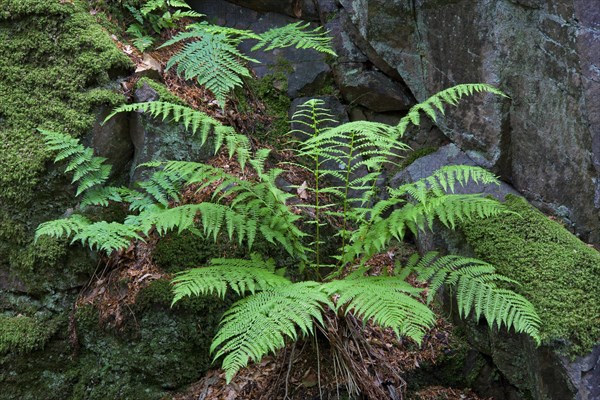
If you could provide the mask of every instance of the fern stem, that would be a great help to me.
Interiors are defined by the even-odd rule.
[[[343,213],[342,236],[342,250],[346,244],[347,230],[347,224],[348,202],[349,184],[352,162],[353,155],[354,151],[355,133],[356,132],[352,131],[348,155],[348,160],[346,168],[345,185],[345,189],[343,201]],[[338,268],[341,264],[341,258],[338,262]]]

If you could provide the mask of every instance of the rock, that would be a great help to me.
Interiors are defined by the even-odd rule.
[[[383,67],[393,67],[419,102],[438,91],[459,83],[484,82],[500,86],[512,99],[478,95],[450,113],[444,124],[439,124],[444,133],[461,148],[471,154],[479,153],[486,165],[510,182],[537,206],[564,216],[582,238],[598,243],[600,239],[600,109],[597,102],[600,94],[600,10],[587,0],[467,1],[408,2],[400,0],[340,0],[354,29],[347,29],[356,44],[380,70],[393,78]]]
[[[595,345],[598,331],[587,312],[599,309],[596,285],[600,255],[577,239],[558,224],[527,205],[511,186],[503,183],[499,186],[494,185],[478,186],[470,184],[458,189],[457,193],[480,193],[493,196],[500,200],[507,199],[507,205],[514,214],[464,223],[461,231],[450,231],[439,224],[433,232],[423,232],[418,239],[419,249],[424,252],[434,250],[483,259],[494,264],[500,273],[516,280],[521,284],[518,288],[536,307],[542,320],[542,332],[547,338],[542,346],[536,348],[529,337],[502,330],[490,330],[485,323],[455,318],[454,322],[463,328],[472,346],[490,358],[513,389],[500,396],[495,390],[474,386],[482,395],[500,398],[524,398],[560,400],[585,400],[598,398],[600,386],[600,344]],[[451,143],[434,153],[417,160],[392,179],[390,186],[395,187],[405,182],[413,182],[429,175],[441,166],[458,164],[471,165],[479,164]],[[453,302],[445,294],[443,298],[448,309]],[[564,354],[575,351],[579,356],[572,358]],[[455,308],[451,314],[459,315]]]
[[[414,103],[411,95],[407,92],[399,85],[382,73],[374,70],[366,70],[364,64],[347,64],[338,64],[335,68],[335,76],[337,85],[344,98],[348,103],[361,105],[376,112],[382,112],[404,110],[408,110]]]
[[[286,93],[293,98],[299,96],[312,94],[322,87],[331,73],[331,69],[327,63],[325,55],[313,50],[300,50],[293,48],[276,49],[272,51],[249,51],[255,43],[245,42],[239,47],[242,51],[261,63],[251,63],[247,66],[256,74],[259,79],[269,75],[282,75],[287,81]],[[204,0],[200,2],[189,2],[196,11],[207,15],[216,20],[216,24],[242,29],[249,29],[256,32],[261,33],[273,28],[296,22],[299,20],[271,12],[258,12],[219,0]],[[310,28],[316,28],[315,24]]]
[[[436,152],[418,159],[394,176],[390,181],[390,187],[397,187],[404,183],[413,182],[429,176],[434,172],[440,168],[447,165],[459,165],[480,166],[476,162],[454,144],[449,144],[442,147]],[[491,184],[483,185],[478,185],[470,182],[463,186],[458,185],[454,193],[461,194],[465,194],[480,193],[484,195],[490,195],[499,200],[503,200],[509,194],[518,195],[519,193],[509,185],[505,183],[498,185]]]
[[[112,165],[111,174],[111,178],[115,178],[120,177],[127,168],[130,167],[134,152],[134,147],[130,137],[129,124],[129,116],[124,113],[120,113],[114,116],[103,124],[104,119],[109,115],[112,110],[107,107],[102,107],[98,113],[98,118],[94,125],[91,132],[84,140],[83,145],[94,148],[96,155],[107,158],[106,163]]]
[[[226,0],[232,3],[257,11],[264,12],[273,12],[304,20],[317,21],[319,16],[313,0]],[[194,2],[192,0],[190,4],[191,6]]]
[[[134,112],[131,121],[131,138],[135,150],[130,174],[132,182],[148,177],[145,169],[137,167],[142,164],[151,161],[182,160],[200,162],[208,160],[213,154],[210,142],[203,145],[181,124],[166,122],[159,119],[155,119],[142,112]],[[136,102],[147,102],[159,100],[161,95],[145,82],[135,91],[134,98]]]

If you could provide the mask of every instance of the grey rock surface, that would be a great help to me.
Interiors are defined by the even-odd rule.
[[[180,124],[161,121],[141,112],[134,112],[131,118],[130,133],[135,150],[130,174],[131,182],[146,178],[147,174],[145,168],[137,168],[141,164],[151,161],[183,160],[199,162],[208,160],[212,155],[210,143],[204,145]],[[136,102],[146,102],[159,100],[159,94],[147,84],[145,83],[135,91],[134,98]]]
[[[272,51],[249,51],[255,43],[247,42],[240,46],[243,52],[261,63],[250,63],[249,67],[254,71],[258,78],[262,78],[268,75],[279,74],[283,73],[287,78],[287,94],[292,98],[304,95],[310,95],[319,89],[331,74],[331,69],[327,63],[325,55],[313,50],[300,50],[293,48],[276,49]],[[221,25],[250,30],[261,33],[273,28],[279,27],[299,20],[274,12],[260,12],[229,3],[223,0],[204,0],[189,3],[196,11],[210,16],[213,22]]]
[[[562,216],[584,239],[600,242],[600,67],[600,8],[595,0],[459,1],[341,0],[342,5],[355,29],[347,30],[357,45],[381,71],[386,65],[395,69],[419,101],[440,90],[459,83],[484,82],[498,86],[510,96],[511,100],[487,95],[478,95],[452,111],[440,127],[449,138],[470,155],[480,155],[485,164],[508,180],[536,206]]]

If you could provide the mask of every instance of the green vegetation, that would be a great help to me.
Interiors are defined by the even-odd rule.
[[[57,189],[66,184],[59,175],[46,170],[49,153],[35,128],[40,127],[69,134],[76,137],[88,132],[96,119],[99,107],[108,105],[114,107],[124,100],[123,96],[107,86],[117,75],[129,71],[131,64],[128,58],[116,48],[109,36],[95,21],[83,1],[2,0],[0,10],[0,91],[0,141],[2,145],[2,173],[0,179],[0,264],[10,266],[11,273],[37,288],[49,288],[58,279],[71,279],[74,273],[70,271],[61,276],[55,263],[62,260],[64,242],[45,240],[35,245],[31,244],[32,230],[42,219],[53,218],[63,213],[67,208],[72,196],[65,190]],[[63,262],[59,265],[61,269],[80,268]]]
[[[480,168],[465,166],[444,167],[425,179],[393,189],[387,187],[388,195],[383,201],[375,197],[376,182],[383,167],[397,151],[406,148],[400,140],[409,124],[419,124],[421,111],[433,118],[444,109],[444,104],[456,104],[463,96],[483,91],[501,94],[496,88],[477,84],[450,88],[417,105],[395,126],[363,121],[344,124],[333,128],[322,128],[332,118],[317,99],[306,102],[294,116],[295,123],[305,126],[310,137],[299,145],[298,156],[308,163],[296,165],[314,176],[315,186],[306,188],[316,201],[305,206],[313,211],[307,214],[294,212],[286,203],[294,196],[279,189],[275,182],[283,170],[264,167],[269,151],[261,148],[253,156],[247,139],[200,112],[164,102],[143,103],[119,107],[115,112],[143,109],[155,117],[172,117],[206,140],[210,129],[214,130],[216,150],[225,142],[230,156],[252,169],[256,179],[252,182],[233,176],[214,166],[191,162],[150,163],[145,166],[160,167],[148,180],[139,184],[143,191],[103,186],[101,180],[89,186],[87,175],[97,176],[91,169],[76,167],[83,150],[69,138],[57,133],[42,131],[47,143],[60,152],[56,159],[73,157],[71,161],[83,198],[82,204],[106,204],[108,200],[129,204],[130,214],[123,223],[92,222],[77,214],[41,224],[36,236],[68,237],[108,253],[128,247],[130,239],[139,239],[153,231],[162,236],[170,231],[187,232],[216,241],[222,231],[250,251],[249,259],[213,258],[208,266],[179,273],[175,281],[175,303],[188,296],[216,294],[223,298],[229,290],[241,297],[226,313],[211,348],[217,358],[224,357],[223,364],[228,380],[251,360],[258,361],[269,352],[284,346],[286,336],[296,341],[299,332],[313,335],[317,325],[324,325],[322,314],[329,308],[342,317],[350,311],[364,321],[371,320],[419,343],[435,320],[433,312],[418,300],[422,291],[404,281],[412,273],[430,284],[429,302],[442,283],[456,288],[460,314],[486,318],[490,327],[503,325],[528,334],[539,342],[538,318],[531,304],[520,295],[496,286],[496,282],[515,282],[496,273],[494,267],[479,260],[429,253],[422,258],[412,257],[406,265],[397,265],[394,276],[368,277],[368,260],[376,254],[387,250],[394,241],[402,242],[407,232],[414,234],[431,227],[435,218],[448,227],[476,215],[483,217],[502,214],[504,210],[500,203],[475,195],[452,195],[455,185],[472,181],[479,183],[498,183],[492,174]],[[297,263],[287,275],[301,278],[296,283],[286,277],[286,269],[252,250],[257,238],[281,247]],[[192,185],[199,191],[215,187],[211,202],[178,205],[181,188]],[[339,239],[339,255],[330,261],[323,253],[324,243]],[[332,219],[339,222],[337,238],[325,238],[323,229]],[[320,205],[321,197],[326,194],[335,200]],[[319,281],[304,280],[309,270]],[[300,228],[313,225],[314,233],[308,234]],[[336,279],[347,270],[354,271],[344,279]],[[363,165],[370,173],[356,175]],[[88,165],[102,165],[91,158]]]
[[[27,353],[36,350],[41,349],[55,332],[58,324],[54,321],[43,321],[38,319],[20,315],[18,316],[4,316],[0,315],[0,356],[9,353]]]
[[[142,53],[154,43],[154,39],[149,32],[149,27],[157,34],[163,30],[176,27],[176,21],[186,18],[198,18],[203,16],[189,8],[191,7],[183,0],[149,0],[138,9],[131,5],[124,5],[130,12],[136,22],[130,25],[126,32],[133,36],[133,43]],[[177,8],[174,12],[170,12],[172,8]]]
[[[587,246],[556,222],[551,220],[532,207],[523,198],[508,196],[505,206],[518,214],[509,214],[487,219],[479,219],[465,223],[463,229],[469,244],[477,256],[495,265],[499,272],[521,283],[514,290],[527,296],[538,311],[542,321],[541,334],[543,341],[564,347],[565,352],[574,355],[584,354],[596,344],[600,335],[600,289],[595,283],[600,275],[600,254],[595,250]],[[568,343],[560,343],[566,339]]]
[[[159,47],[169,46],[186,40],[186,45],[167,62],[167,70],[177,65],[177,73],[190,80],[196,79],[199,85],[203,85],[214,94],[218,103],[224,107],[227,94],[237,87],[242,86],[244,77],[251,77],[250,71],[242,62],[259,62],[240,52],[238,46],[242,41],[251,40],[257,41],[251,50],[262,50],[266,51],[293,46],[300,49],[312,49],[335,56],[330,44],[331,39],[327,37],[321,26],[312,30],[307,29],[310,24],[293,23],[258,34],[248,30],[242,30],[214,25],[203,22],[188,26],[188,31],[179,33]]]

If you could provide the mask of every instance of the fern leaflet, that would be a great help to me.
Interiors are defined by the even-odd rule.
[[[265,355],[285,347],[285,336],[294,340],[298,339],[297,327],[305,335],[313,333],[315,321],[323,326],[322,314],[324,306],[334,307],[329,298],[322,290],[319,283],[308,281],[298,283],[278,286],[255,294],[242,299],[235,303],[224,315],[221,326],[211,345],[211,353],[216,350],[215,359],[224,356],[222,366],[226,373],[226,379],[228,383],[239,369],[246,366],[250,360],[257,362]]]

